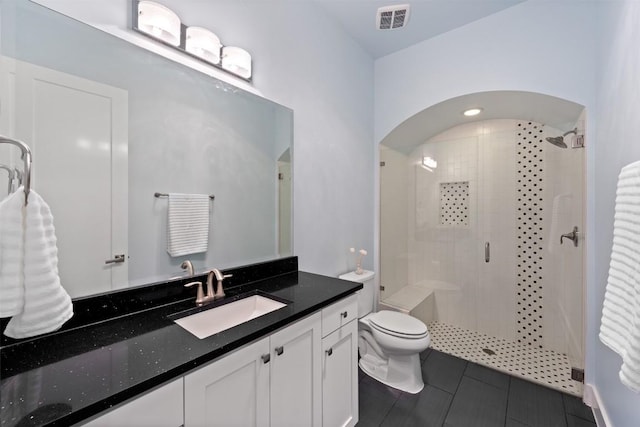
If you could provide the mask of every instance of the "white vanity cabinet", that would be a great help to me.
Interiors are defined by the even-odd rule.
[[[322,310],[323,321],[322,358],[322,414],[324,427],[331,427],[354,426],[358,421],[358,382],[357,349],[358,332],[357,323],[357,296],[353,295],[338,302]]]
[[[85,427],[112,427],[129,426],[152,427],[180,427],[183,423],[183,379],[179,378],[119,407],[84,424]]]
[[[326,427],[353,426],[358,422],[357,323],[357,300],[354,294],[261,339],[238,349],[188,374],[119,407],[85,424],[90,427],[129,426],[179,427],[184,423],[184,427],[220,426],[292,427]]]
[[[293,324],[271,335],[236,351],[184,377],[185,427],[216,426],[301,426],[321,426],[321,368],[320,364],[321,330],[321,317],[319,312]]]

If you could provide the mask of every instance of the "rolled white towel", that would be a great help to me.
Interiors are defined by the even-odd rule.
[[[58,330],[73,314],[71,298],[61,285],[58,270],[58,263],[56,239],[52,215],[49,207],[35,191],[31,190],[25,212],[24,226],[24,303],[22,311],[11,318],[4,332],[6,336],[13,338],[25,338]]]
[[[21,186],[16,192],[12,193],[0,202],[0,317],[8,317],[18,314],[23,310],[24,298],[23,273],[23,222],[24,192]]]
[[[622,356],[622,365],[619,375],[622,383],[636,392],[640,392],[640,161],[624,167],[619,176],[616,198],[613,245],[608,279],[606,287],[599,338],[603,343]]]

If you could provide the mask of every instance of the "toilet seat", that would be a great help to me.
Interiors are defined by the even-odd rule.
[[[421,321],[409,315],[403,313],[386,310],[383,310],[369,316],[369,323],[371,327],[379,332],[397,337],[408,339],[419,339],[423,338],[429,334],[426,325]]]

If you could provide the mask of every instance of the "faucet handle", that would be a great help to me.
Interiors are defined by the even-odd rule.
[[[197,290],[196,301],[196,305],[201,305],[203,304],[205,300],[203,291],[202,286],[202,282],[196,281],[192,282],[190,282],[184,285],[186,287],[190,287],[196,285],[198,286]]]
[[[217,269],[212,269],[209,277],[211,277],[211,275],[215,275],[217,282],[217,288],[215,294],[213,295],[216,300],[225,296],[225,294],[222,283],[225,278],[232,277],[232,274],[224,274],[224,275]]]

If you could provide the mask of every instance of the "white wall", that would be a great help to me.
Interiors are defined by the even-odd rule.
[[[621,1],[617,2],[601,2],[598,11],[601,38],[599,42],[598,108],[592,114],[587,116],[587,127],[593,122],[597,123],[596,138],[593,144],[592,168],[590,202],[587,214],[591,221],[598,224],[593,236],[592,257],[595,269],[589,278],[590,294],[587,304],[587,351],[592,357],[591,373],[587,379],[594,383],[601,400],[603,412],[607,415],[611,425],[617,427],[638,425],[640,418],[640,395],[632,392],[621,384],[618,377],[621,361],[620,357],[601,343],[597,337],[599,328],[612,240],[614,205],[617,176],[622,166],[640,159],[640,122],[637,117],[640,106],[640,42],[640,3],[636,1]]]

